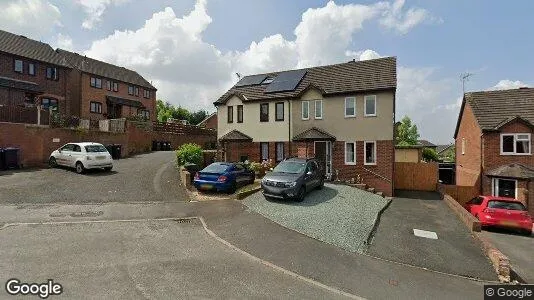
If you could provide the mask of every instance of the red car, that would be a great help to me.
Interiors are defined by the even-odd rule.
[[[532,233],[533,223],[533,219],[528,213],[526,208],[520,201],[511,198],[488,196],[478,196],[467,202],[464,207],[481,222],[482,227],[498,227],[518,230],[530,235]]]

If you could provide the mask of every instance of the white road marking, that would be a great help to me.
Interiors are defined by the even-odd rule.
[[[429,231],[416,229],[413,229],[414,235],[417,236],[432,239],[438,239],[436,232]]]

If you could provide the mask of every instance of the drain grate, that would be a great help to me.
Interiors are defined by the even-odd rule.
[[[192,221],[192,219],[175,219],[174,221],[178,223],[191,223]]]

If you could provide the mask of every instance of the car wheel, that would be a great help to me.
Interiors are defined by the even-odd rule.
[[[233,182],[229,190],[228,191],[229,194],[232,194],[236,192],[237,188],[236,182]]]
[[[105,167],[104,170],[109,172],[110,171],[112,170],[112,167]]]
[[[57,163],[56,159],[54,157],[50,157],[49,162],[49,166],[52,168],[56,168],[58,166]]]
[[[323,189],[324,185],[324,179],[321,179],[320,183],[317,187],[318,190]]]
[[[81,162],[77,162],[75,166],[76,172],[76,173],[81,174],[85,171],[85,169],[82,163]]]
[[[301,202],[304,201],[305,195],[306,193],[305,188],[303,185],[299,190],[296,200],[297,202]]]

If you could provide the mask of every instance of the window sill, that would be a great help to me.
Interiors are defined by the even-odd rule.
[[[349,118],[356,118],[356,115],[345,115],[344,117],[348,119]]]
[[[529,153],[500,153],[501,156],[530,156],[533,154]]]
[[[377,165],[376,161],[375,163],[364,163],[365,166],[373,166]]]
[[[375,114],[373,115],[364,115],[364,117],[377,117],[377,115]]]
[[[356,162],[345,162],[345,165],[349,165],[353,166],[356,165]]]
[[[318,120],[323,120],[322,116],[321,118],[316,117],[313,119]]]

